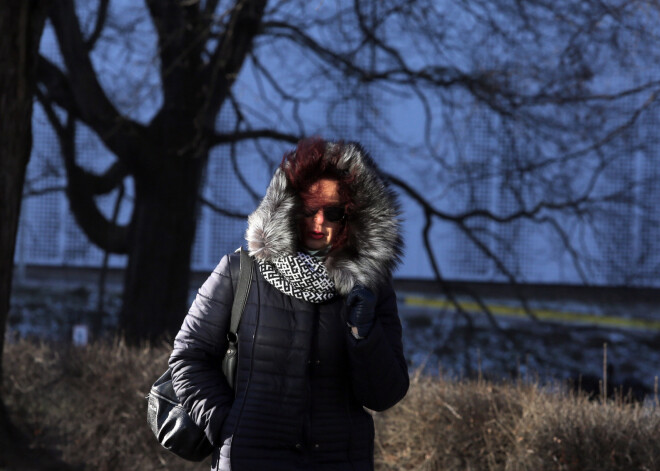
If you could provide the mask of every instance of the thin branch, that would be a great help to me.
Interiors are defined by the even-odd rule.
[[[94,28],[92,33],[89,38],[85,42],[85,44],[87,51],[91,51],[94,47],[97,41],[100,37],[105,26],[108,14],[109,0],[100,0]]]
[[[210,139],[211,146],[239,142],[248,140],[263,139],[270,139],[278,141],[286,142],[295,144],[300,140],[301,136],[276,131],[271,129],[255,129],[253,130],[247,130],[228,133],[215,133]]]
[[[199,114],[204,128],[212,129],[215,117],[237,77],[248,54],[252,47],[254,39],[260,32],[264,11],[267,0],[241,0],[236,3],[224,32],[208,64],[204,69],[201,77],[202,87],[210,91],[210,96],[205,102]]]
[[[66,186],[57,185],[59,186],[48,187],[37,189],[30,189],[26,186],[24,189],[23,196],[24,200],[26,198],[46,195],[46,194],[63,192],[66,190]]]
[[[434,275],[437,282],[440,283],[442,289],[456,310],[467,322],[470,330],[474,329],[474,325],[471,316],[463,308],[463,307],[456,297],[454,292],[450,285],[447,284],[442,275],[436,260],[429,237],[432,226],[432,216],[427,210],[425,213],[425,225],[422,232],[425,250],[427,254],[427,258],[431,264]]]
[[[569,253],[574,266],[584,286],[588,286],[589,282],[588,278],[582,266],[580,255],[570,242],[569,236],[554,217],[547,216],[537,219],[541,223],[549,223],[551,226],[559,236],[562,242],[564,247]]]
[[[515,292],[517,297],[520,301],[526,314],[533,320],[538,321],[538,319],[529,305],[527,299],[522,293],[517,278],[506,266],[499,257],[497,257],[489,247],[474,234],[472,230],[461,221],[458,224],[459,229],[464,233],[481,252],[494,262],[499,272],[505,276]]]
[[[199,194],[198,198],[200,202],[204,205],[208,207],[215,212],[224,216],[242,220],[246,219],[249,215],[244,213],[234,212],[236,211],[230,211],[219,206],[213,203]]]
[[[480,76],[477,78],[461,73],[458,69],[450,67],[442,67],[433,65],[415,70],[408,68],[403,62],[397,67],[378,71],[368,70],[358,66],[351,58],[351,54],[341,54],[323,46],[300,28],[289,23],[271,21],[264,24],[264,31],[273,37],[287,39],[315,53],[317,57],[339,69],[346,75],[359,78],[363,83],[385,81],[398,84],[410,85],[418,80],[425,81],[437,86],[446,87],[457,84],[474,87],[484,77]]]
[[[237,151],[237,146],[235,141],[230,144],[230,158],[233,170],[241,185],[248,193],[252,197],[253,201],[258,202],[260,198],[258,194],[253,190],[249,183],[244,177],[238,164]],[[232,106],[237,116],[234,128],[234,133],[238,132],[240,127],[243,122],[243,115],[232,93],[230,96]]]
[[[478,208],[457,214],[450,213],[438,210],[432,206],[415,190],[408,184],[402,180],[390,174],[384,176],[391,182],[403,190],[420,205],[434,215],[444,220],[453,222],[459,224],[464,224],[471,219],[480,218],[486,218],[498,223],[509,223],[521,219],[533,219],[538,215],[544,211],[560,211],[565,210],[580,211],[580,208],[588,204],[593,204],[610,201],[619,196],[620,192],[604,195],[598,198],[590,197],[589,193],[595,188],[594,174],[583,195],[575,198],[559,202],[554,202],[540,201],[535,206],[530,209],[521,209],[505,215],[498,215],[487,209]]]

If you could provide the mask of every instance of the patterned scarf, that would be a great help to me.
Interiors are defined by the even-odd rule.
[[[330,278],[324,264],[314,257],[299,251],[295,256],[286,255],[271,262],[258,261],[260,270],[265,279],[280,292],[298,299],[315,303],[321,303],[331,299],[336,295],[334,283]]]

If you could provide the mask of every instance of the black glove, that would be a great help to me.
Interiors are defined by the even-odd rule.
[[[355,285],[346,298],[346,303],[348,311],[348,325],[353,328],[353,333],[356,338],[363,338],[367,336],[373,325],[375,316],[376,297],[372,291],[360,285]],[[357,336],[355,331],[357,328]]]

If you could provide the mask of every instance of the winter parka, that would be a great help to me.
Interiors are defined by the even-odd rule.
[[[353,191],[357,209],[349,223],[353,230],[346,248],[328,255],[325,264],[339,294],[325,303],[315,304],[286,295],[276,289],[256,269],[239,330],[239,349],[235,397],[220,369],[226,348],[233,297],[239,269],[238,253],[225,256],[199,291],[176,338],[170,361],[175,391],[195,422],[203,428],[215,449],[212,460],[213,470],[255,471],[282,470],[342,470],[373,471],[374,424],[369,410],[382,411],[396,404],[407,392],[409,381],[402,345],[401,327],[390,273],[401,251],[398,216],[399,212],[394,196],[379,176],[374,164],[357,144],[327,143],[327,146],[341,146],[342,158],[339,163],[356,175]],[[250,253],[254,258],[269,261],[281,254],[295,254],[297,250],[295,215],[300,207],[299,197],[289,189],[283,172],[278,168],[261,204],[249,218],[246,236]],[[375,323],[368,336],[359,340],[353,337],[347,324],[346,295],[356,283],[369,287],[377,296]]]

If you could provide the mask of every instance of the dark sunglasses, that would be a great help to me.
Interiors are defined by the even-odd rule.
[[[303,213],[305,217],[311,217],[315,215],[322,209],[324,215],[324,219],[330,222],[338,222],[343,220],[345,216],[344,206],[327,206],[329,207],[313,208],[303,208]]]

